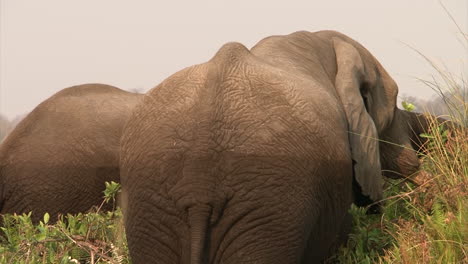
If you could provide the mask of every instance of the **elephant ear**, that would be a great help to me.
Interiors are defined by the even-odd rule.
[[[371,200],[376,201],[381,200],[383,191],[380,160],[379,153],[379,146],[377,130],[373,120],[367,110],[366,100],[361,93],[369,84],[366,80],[366,70],[360,54],[356,48],[350,44],[338,38],[334,38],[333,43],[335,51],[337,64],[337,73],[335,81],[335,86],[339,97],[344,108],[348,124],[348,130],[349,140],[353,162],[354,175],[355,179],[359,185],[362,195],[368,196]]]

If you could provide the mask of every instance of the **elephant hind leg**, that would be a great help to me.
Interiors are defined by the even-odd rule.
[[[294,216],[289,219],[290,215],[286,216],[277,213],[279,212],[270,205],[264,205],[257,202],[248,202],[229,206],[224,211],[223,216],[218,223],[210,228],[210,246],[211,263],[223,263],[227,264],[242,263],[271,264],[286,264],[299,263],[302,250],[301,242],[303,235]]]
[[[152,263],[169,263],[173,264],[180,263],[184,263],[188,258],[184,253],[184,249],[188,243],[182,239],[187,235],[185,223],[177,216],[175,211],[167,211],[162,208],[170,208],[167,203],[167,200],[157,199],[153,200],[149,197],[143,197],[136,202],[142,207],[138,208],[132,204],[131,199],[126,212],[125,221],[125,227],[127,236],[128,246],[131,258],[133,264]]]
[[[128,198],[128,204],[125,217],[125,225],[129,250],[132,259],[132,263],[138,264],[143,263],[209,263],[204,255],[209,251],[208,246],[209,242],[208,235],[210,231],[210,218],[212,211],[211,206],[200,204],[195,204],[185,210],[179,210],[175,205],[173,201],[155,193],[153,188],[148,190],[129,193]]]

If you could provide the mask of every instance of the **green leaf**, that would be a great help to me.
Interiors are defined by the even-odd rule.
[[[42,241],[45,240],[45,239],[47,236],[46,232],[42,233],[38,233],[40,234],[35,235],[35,239],[38,241]]]
[[[403,102],[401,103],[403,108],[406,110],[411,112],[412,111],[415,109],[415,106],[411,103],[405,101],[401,101]]]
[[[104,191],[104,197],[106,201],[107,202],[111,200],[114,200],[118,192],[120,192],[120,184],[113,181],[109,182],[105,182],[106,189]]]
[[[50,216],[48,213],[45,213],[43,218],[44,222],[44,224],[47,224],[49,222]]]

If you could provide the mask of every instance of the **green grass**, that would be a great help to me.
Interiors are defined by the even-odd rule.
[[[413,182],[393,180],[387,180],[385,193],[387,197],[384,202],[383,215],[366,215],[364,209],[353,206],[350,211],[354,218],[354,226],[346,247],[341,248],[338,254],[331,259],[330,263],[459,263],[468,263],[468,191],[468,154],[467,131],[463,128],[451,133],[444,137],[444,133],[431,134],[432,151],[423,157],[423,166],[419,173],[413,177]]]

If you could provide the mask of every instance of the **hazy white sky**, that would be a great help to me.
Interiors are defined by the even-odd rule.
[[[348,1],[327,0],[313,1],[238,0],[234,1],[212,0],[183,1],[59,0],[0,0],[0,113],[10,118],[30,111],[39,103],[61,89],[74,85],[92,82],[105,83],[125,89],[150,89],[170,75],[185,67],[208,61],[224,43],[231,41],[240,42],[250,48],[261,39],[271,35],[288,34],[298,30],[316,31],[326,29],[338,30],[359,41],[374,54],[399,84],[400,93],[427,98],[432,94],[430,89],[415,80],[415,76],[425,78],[434,72],[422,58],[404,44],[410,45],[433,59],[444,62],[450,70],[460,75],[466,69],[468,56],[466,48],[460,44],[458,31],[437,0],[403,0],[381,1],[370,0]],[[444,4],[464,31],[468,32],[468,0],[442,0]]]

